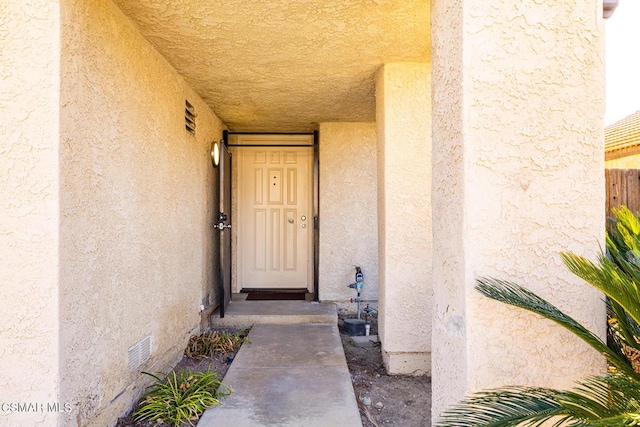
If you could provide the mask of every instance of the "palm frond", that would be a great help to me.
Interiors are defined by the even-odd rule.
[[[613,209],[615,219],[612,223],[613,226],[609,229],[610,233],[609,234],[625,243],[620,245],[617,247],[625,247],[629,250],[639,253],[640,251],[640,242],[639,238],[640,234],[640,220],[626,206],[620,206],[622,207]]]
[[[611,233],[607,235],[606,242],[607,249],[606,258],[611,261],[620,274],[625,275],[631,280],[636,283],[640,283],[640,252],[635,251],[630,249],[619,235],[614,233],[618,233],[617,228],[615,228]]]
[[[594,427],[635,427],[640,426],[640,414],[634,413],[624,413],[626,414],[621,414],[614,417],[600,419],[591,421],[589,426]]]
[[[640,381],[621,374],[612,374],[601,377],[589,377],[585,381],[579,382],[577,387],[573,390],[564,392],[558,401],[575,419],[586,420],[590,425],[613,426],[626,426],[628,421],[640,416],[640,393]]]
[[[639,398],[640,382],[624,375],[615,374],[598,377],[591,377],[579,383],[573,390],[563,391],[546,388],[522,387],[509,387],[476,393],[444,413],[435,426],[440,427],[489,427],[540,426],[547,422],[552,422],[554,426],[568,425],[575,427],[590,427],[594,426],[607,427],[630,426],[640,418]]]
[[[557,323],[564,327],[587,343],[599,353],[605,355],[608,361],[618,369],[630,375],[637,375],[625,359],[620,357],[616,352],[608,347],[601,339],[579,323],[542,298],[523,287],[512,282],[491,278],[481,278],[476,281],[476,289],[482,294],[492,299],[531,311]]]
[[[627,342],[628,336],[624,335],[622,331],[624,327],[618,322],[617,317],[620,313],[613,306],[614,302],[607,298],[607,319],[608,317],[607,326],[607,346],[617,353],[620,358],[627,359],[626,355],[624,353],[624,346]],[[626,312],[621,314],[625,316]],[[631,339],[635,340],[632,336]],[[616,304],[618,308],[620,306]]]
[[[640,349],[640,345],[638,342],[638,337],[640,337],[640,327],[617,302],[607,298],[607,310],[609,322],[609,330],[614,333],[614,340],[620,345],[624,343],[625,345]]]
[[[619,415],[621,408],[627,407],[617,398],[619,393],[613,391],[608,381],[608,377],[591,377],[579,383],[575,389],[570,391],[564,392],[559,400],[560,404],[564,407],[576,417],[587,420],[606,418]]]
[[[613,261],[604,256],[599,257],[599,266],[584,257],[571,253],[562,253],[561,256],[565,264],[571,272],[602,292],[621,306],[636,323],[640,323],[640,289],[637,284],[632,277],[622,272]]]
[[[552,389],[525,387],[508,387],[500,389],[479,392],[466,399],[443,414],[435,426],[440,427],[509,427],[521,425],[526,426],[537,426],[552,418],[566,416],[566,410],[558,403],[561,393]]]

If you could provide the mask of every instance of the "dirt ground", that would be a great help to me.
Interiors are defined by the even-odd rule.
[[[382,361],[380,344],[371,342],[363,346],[356,345],[350,336],[341,333],[341,338],[361,415],[363,427],[397,426],[402,427],[430,427],[431,395],[431,384],[429,376],[394,376],[387,375]],[[219,374],[219,378],[223,378],[235,356],[235,352],[227,354],[218,354],[210,358],[183,358],[175,369],[189,369],[196,371],[216,370]],[[171,427],[168,423],[158,423],[146,421],[134,423],[131,415],[119,419],[116,427]],[[377,334],[377,320],[374,314],[370,320],[372,336]],[[341,313],[339,323],[341,332],[344,318],[350,315]],[[369,399],[371,404],[365,406]],[[236,331],[227,329],[230,333]],[[184,427],[190,424],[183,424]]]
[[[342,341],[356,396],[358,400],[363,426],[368,427],[396,426],[407,427],[431,427],[431,381],[429,376],[395,376],[387,375],[383,364],[379,341],[363,347],[356,345],[349,336],[341,333]],[[374,316],[370,321],[372,334],[377,334],[377,321]],[[341,314],[339,324],[341,332],[344,315]],[[367,402],[370,398],[370,405],[365,405],[363,401]]]

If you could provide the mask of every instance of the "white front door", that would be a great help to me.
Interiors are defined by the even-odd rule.
[[[313,147],[244,147],[239,150],[238,214],[238,280],[241,289],[256,288],[292,289],[301,288],[312,290],[312,240],[313,234],[312,192],[312,177]]]

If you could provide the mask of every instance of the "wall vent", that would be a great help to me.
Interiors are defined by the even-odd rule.
[[[194,135],[196,131],[196,115],[194,106],[187,100],[185,100],[185,127],[187,131]]]
[[[128,350],[128,362],[130,370],[135,370],[148,360],[151,354],[151,336],[148,336],[131,346]]]

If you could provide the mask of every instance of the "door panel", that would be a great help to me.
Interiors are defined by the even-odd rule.
[[[311,147],[259,147],[240,149],[239,202],[239,219],[242,225],[238,230],[239,244],[238,252],[239,268],[239,283],[241,288],[309,288],[311,276],[311,249],[313,226],[311,219],[311,187],[313,151]]]

